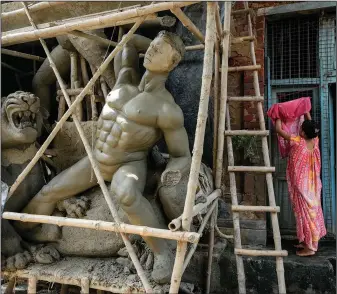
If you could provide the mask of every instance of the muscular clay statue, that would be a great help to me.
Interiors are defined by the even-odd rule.
[[[184,125],[184,118],[181,110],[165,87],[165,83],[169,74],[178,64],[184,53],[184,45],[179,37],[171,33],[163,31],[152,41],[144,37],[136,35],[128,42],[115,58],[114,64],[117,80],[113,89],[107,97],[106,102],[98,121],[95,146],[93,152],[101,172],[105,180],[111,182],[111,197],[116,197],[132,224],[153,227],[161,227],[150,204],[142,195],[145,184],[147,167],[146,160],[149,151],[163,135],[165,139],[170,155],[170,160],[162,176],[162,181],[176,177],[187,172],[190,166],[190,153],[187,135]],[[97,181],[93,176],[90,160],[86,157],[61,173],[44,186],[25,208],[24,213],[48,215],[52,214],[58,201],[66,199],[97,185]],[[157,238],[143,238],[154,253],[155,257],[152,278],[159,283],[169,282],[172,270],[174,256],[170,249],[166,240]],[[142,50],[146,52],[143,65],[147,69],[141,80],[139,76],[139,54]],[[38,225],[33,223],[19,223],[18,228],[26,230]]]

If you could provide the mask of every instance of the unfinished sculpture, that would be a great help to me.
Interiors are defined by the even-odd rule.
[[[43,117],[42,112],[45,118],[48,114],[40,109],[40,102],[38,97],[31,93],[19,91],[2,98],[1,119],[1,181],[5,183],[9,186],[12,185],[16,178],[26,166],[36,153],[37,149],[35,143],[41,130]],[[37,247],[24,243],[22,239],[13,228],[9,221],[2,219],[1,225],[2,229],[2,245],[1,249],[2,259],[2,265],[11,270],[25,267],[33,258],[37,261],[43,263],[49,263],[60,258],[57,251],[50,246],[44,247]],[[9,200],[5,203],[4,210],[9,211],[20,212],[29,202],[33,193],[37,193],[44,185],[46,175],[45,170],[46,166],[44,161],[41,160],[33,169],[22,184],[18,188]]]
[[[117,80],[113,89],[109,94],[99,119],[94,154],[104,179],[111,182],[111,191],[132,224],[154,227],[161,227],[153,209],[150,204],[143,196],[146,177],[146,160],[148,152],[163,134],[170,154],[170,159],[161,177],[162,182],[167,185],[175,185],[189,172],[190,162],[190,154],[187,136],[183,122],[183,114],[171,95],[165,88],[165,82],[170,71],[176,67],[184,54],[184,45],[178,36],[167,32],[162,32],[152,41],[136,34],[115,58],[114,67]],[[92,174],[90,160],[86,157],[54,178],[46,185],[40,191],[22,211],[25,213],[51,215],[55,209],[58,202],[72,197],[97,185],[97,181]],[[174,257],[166,240],[162,239],[144,238],[154,254],[154,262],[152,277],[157,283],[165,283],[169,281],[173,264]],[[144,61],[145,73],[140,81],[138,69],[138,57],[140,51],[146,51]],[[17,223],[17,228],[23,233],[37,226],[33,223]],[[166,201],[166,205],[170,205],[170,201]]]

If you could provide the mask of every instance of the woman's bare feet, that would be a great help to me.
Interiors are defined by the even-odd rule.
[[[303,250],[296,252],[296,256],[297,255],[302,257],[315,255],[315,251],[311,250],[308,248],[304,248]]]
[[[300,244],[294,245],[295,248],[300,249],[304,249],[305,247],[301,242]]]

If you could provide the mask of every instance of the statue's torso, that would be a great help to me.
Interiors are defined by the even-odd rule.
[[[145,158],[149,149],[160,139],[161,132],[158,128],[156,123],[158,115],[158,110],[161,106],[160,97],[156,97],[148,92],[140,92],[137,87],[130,85],[122,85],[120,88],[112,90],[108,95],[106,103],[98,120],[95,147],[95,156],[99,163],[103,165],[116,165]]]

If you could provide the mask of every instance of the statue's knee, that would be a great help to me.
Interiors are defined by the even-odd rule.
[[[120,205],[127,207],[129,207],[135,204],[137,200],[137,193],[135,189],[131,187],[125,186],[127,187],[121,187],[116,193],[117,198]]]

